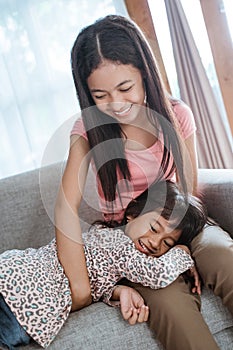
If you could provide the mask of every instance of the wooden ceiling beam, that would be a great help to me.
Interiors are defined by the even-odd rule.
[[[170,88],[168,79],[163,61],[157,38],[150,10],[149,5],[147,0],[125,0],[125,4],[129,15],[132,20],[138,25],[144,34],[148,41],[151,47],[159,67],[163,82],[166,89],[171,94],[171,90]]]
[[[232,40],[228,26],[227,21],[226,14],[224,10],[223,1],[221,0],[200,0],[201,5],[204,19],[208,35],[216,70],[226,112],[228,118],[232,133],[233,133],[233,45]]]

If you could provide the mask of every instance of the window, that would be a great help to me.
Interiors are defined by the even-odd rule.
[[[70,50],[77,35],[81,28],[91,23],[98,18],[110,14],[119,13],[127,16],[123,0],[104,0],[100,1],[90,0],[26,0],[22,1],[14,0],[0,0],[0,46],[1,50],[0,71],[1,80],[0,95],[0,128],[1,132],[0,145],[0,178],[40,167],[44,150],[51,137],[57,129],[61,125],[79,110],[78,102],[74,88],[70,65]]]
[[[225,126],[230,139],[231,139],[231,135],[229,126],[216,74],[212,55],[207,34],[199,0],[188,0],[190,1],[181,0],[182,5],[187,19],[204,67],[218,104],[222,117]],[[175,64],[173,55],[172,46],[164,1],[165,0],[148,0],[156,31],[168,78],[172,93],[175,97],[179,98],[180,96]],[[231,30],[233,33],[233,22],[230,18],[233,12],[233,4],[231,0],[224,0],[225,10],[228,18],[229,26],[231,23]]]

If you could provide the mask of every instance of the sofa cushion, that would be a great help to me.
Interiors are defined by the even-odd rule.
[[[204,288],[202,292],[201,300],[202,302],[201,312],[206,322],[207,323],[212,334],[216,334],[222,330],[231,327],[233,327],[233,320],[232,316],[228,310],[222,303],[222,301],[220,297],[216,297],[213,293],[213,292]]]
[[[209,216],[215,219],[220,225],[223,229],[230,233],[233,238],[233,199],[233,169],[199,169],[198,175],[199,191],[203,200],[207,206]]]
[[[119,309],[110,307],[101,302],[97,302],[82,310],[72,313],[54,341],[48,349],[55,350],[59,349],[68,350],[72,349],[79,350],[109,350],[107,349],[136,350],[162,350],[162,346],[158,342],[150,331],[146,323],[130,326],[127,322],[122,319]],[[211,291],[204,290],[202,297],[202,314],[221,349],[228,350],[233,348],[224,346],[227,344],[232,344],[232,332],[233,320],[230,314],[222,304],[220,298],[216,298]],[[23,348],[26,350],[35,350],[40,348],[37,344],[33,343]]]

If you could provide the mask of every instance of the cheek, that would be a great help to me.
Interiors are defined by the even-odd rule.
[[[144,100],[145,94],[144,96],[144,91],[140,89],[139,89],[135,91],[134,92],[134,93],[129,96],[128,95],[128,100],[129,100],[135,104],[142,105],[144,104]]]
[[[145,97],[145,90],[143,86],[144,85],[138,85],[136,90],[135,92],[135,96],[137,96],[137,99],[141,101],[142,102],[144,101]]]
[[[171,248],[170,248],[166,246],[162,246],[161,251],[161,255],[162,255],[169,251]]]
[[[134,240],[133,233],[134,232],[133,227],[134,225],[132,223],[128,223],[125,228],[125,234],[133,240]]]
[[[99,100],[95,100],[94,98],[94,101],[96,105],[97,108],[102,112],[106,113],[107,109],[107,104],[106,102],[102,102]]]
[[[127,225],[125,230],[125,234],[133,240],[135,240],[142,237],[142,236],[146,234],[147,230],[147,227],[146,229],[145,224],[138,222],[132,222]]]
[[[104,112],[105,110],[105,106],[102,102],[102,104],[99,102],[97,102],[95,101],[97,107],[100,111]]]

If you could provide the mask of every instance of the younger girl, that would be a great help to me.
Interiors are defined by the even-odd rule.
[[[83,234],[86,263],[91,285],[91,297],[94,302],[101,300],[111,305],[118,301],[124,318],[128,320],[130,324],[147,321],[149,309],[144,304],[142,297],[134,290],[126,286],[115,284],[124,277],[133,282],[141,283],[154,289],[163,288],[170,284],[182,273],[190,269],[194,279],[194,292],[200,293],[200,285],[188,247],[191,241],[202,229],[206,221],[206,216],[202,204],[194,196],[184,197],[172,182],[162,182],[153,185],[150,189],[129,204],[121,224],[127,223],[125,227],[125,235],[121,228],[108,228],[106,223],[92,226],[89,232]],[[71,310],[71,294],[68,280],[60,263],[57,256],[56,243],[55,238],[47,245],[38,249],[29,248],[23,251],[17,250],[7,251],[0,255],[0,344],[5,345],[12,349],[16,345],[29,343],[31,337],[42,346],[47,347],[55,337],[67,318]]]

